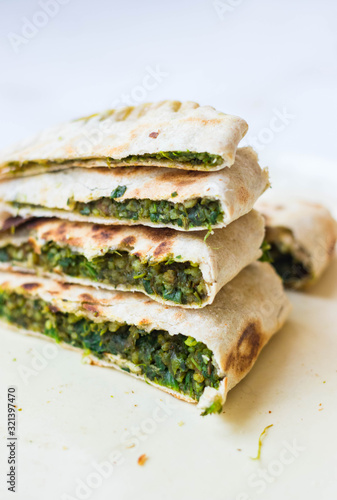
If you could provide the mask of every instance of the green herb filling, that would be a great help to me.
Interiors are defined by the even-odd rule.
[[[111,251],[102,256],[90,260],[66,246],[60,246],[51,241],[41,246],[41,252],[37,253],[34,249],[34,245],[26,243],[20,246],[8,245],[0,249],[0,262],[6,262],[19,263],[25,267],[32,268],[39,268],[48,272],[59,270],[66,275],[78,278],[89,279],[96,282],[115,286],[120,285],[131,287],[179,304],[201,304],[207,296],[206,285],[199,266],[190,262],[176,262],[171,257],[161,262],[143,261],[126,251]]]
[[[171,224],[188,229],[194,227],[208,227],[220,223],[223,219],[223,214],[220,206],[220,202],[208,199],[197,199],[189,200],[183,203],[174,203],[166,200],[156,201],[148,199],[131,199],[120,202],[110,198],[105,197],[98,200],[86,203],[75,202],[73,210],[87,216],[92,215],[100,217],[112,217],[120,220],[122,219],[138,221],[148,221],[160,224]]]
[[[149,333],[133,325],[127,325],[114,322],[95,322],[85,317],[69,313],[60,312],[53,306],[40,299],[34,299],[19,293],[0,289],[0,316],[8,322],[23,328],[42,333],[59,341],[87,350],[100,357],[107,353],[118,355],[136,365],[139,373],[143,375],[149,380],[169,388],[198,400],[206,386],[218,388],[220,379],[216,372],[211,351],[202,343],[180,334],[171,336],[166,331],[154,330]]]
[[[186,151],[175,151],[171,152],[160,152],[152,154],[136,155],[132,155],[119,159],[115,159],[110,157],[100,158],[79,158],[71,160],[59,159],[51,161],[45,160],[40,160],[21,162],[12,161],[7,164],[13,174],[18,173],[18,174],[28,169],[40,166],[41,167],[48,168],[57,164],[66,164],[70,167],[75,163],[79,161],[83,163],[84,167],[86,162],[95,161],[104,161],[108,167],[116,163],[138,164],[140,165],[149,160],[158,160],[163,161],[169,165],[177,162],[181,163],[185,163],[192,166],[203,166],[204,168],[211,169],[223,163],[223,159],[220,155],[210,154],[206,152],[201,153]]]
[[[161,225],[170,224],[188,229],[195,227],[200,227],[210,229],[211,226],[221,223],[223,220],[223,214],[219,201],[208,199],[192,199],[182,203],[174,203],[166,200],[156,201],[148,199],[130,199],[120,202],[116,201],[114,198],[104,197],[87,203],[68,201],[71,210],[85,216],[90,216],[115,218],[119,220],[130,220],[143,222],[148,221]],[[19,208],[46,208],[42,206],[18,202],[11,202],[13,206]]]
[[[136,162],[140,162],[150,160],[164,160],[168,163],[180,162],[181,163],[187,163],[193,165],[202,165],[208,167],[214,167],[223,164],[223,159],[221,156],[207,153],[203,152],[204,153],[191,152],[175,151],[173,152],[161,152],[152,154],[136,155],[131,155],[120,160],[116,160],[110,159],[111,162],[118,161],[128,162],[132,163]]]
[[[290,287],[296,286],[300,282],[308,280],[311,276],[310,270],[301,262],[296,259],[294,255],[290,252],[285,252],[281,250],[279,246],[275,243],[270,243],[270,248],[268,251],[269,256],[269,260],[282,280],[285,286]]]
[[[270,244],[265,240],[264,240],[260,248],[262,252],[262,254],[260,258],[258,259],[262,262],[271,262],[270,248],[271,248]]]

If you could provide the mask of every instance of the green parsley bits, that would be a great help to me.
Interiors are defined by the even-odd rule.
[[[169,152],[160,152],[151,154],[137,155],[130,155],[124,158],[116,159],[110,157],[92,158],[78,158],[77,161],[81,161],[81,164],[85,167],[87,163],[94,161],[100,161],[105,162],[107,167],[111,167],[115,164],[121,164],[140,165],[149,161],[152,162],[156,160],[164,162],[169,166],[174,166],[176,162],[192,166],[199,166],[209,170],[222,164],[224,159],[219,155],[206,153],[206,152],[201,153],[186,151],[173,151]],[[15,161],[8,162],[8,166],[10,170],[11,174],[21,174],[31,168],[41,167],[47,169],[53,166],[57,163],[72,167],[75,160],[67,160],[61,158],[53,161],[47,160],[39,160],[19,162]],[[59,138],[61,141],[63,138]]]
[[[123,196],[127,189],[127,187],[125,186],[119,186],[114,190],[113,190],[110,196],[111,199],[119,198]]]
[[[190,305],[199,304],[207,297],[206,285],[198,264],[190,262],[178,262],[170,255],[160,262],[156,261],[142,261],[136,256],[126,251],[120,251],[112,250],[101,256],[88,260],[85,256],[66,246],[60,246],[51,241],[41,247],[40,252],[36,252],[33,244],[27,242],[18,247],[10,244],[0,249],[0,262],[11,262],[29,268],[40,269],[46,272],[61,272],[66,276],[90,280],[96,283],[106,284],[114,286],[122,285],[126,288],[133,288],[178,304]]]
[[[164,200],[155,201],[148,199],[130,199],[119,202],[111,198],[104,197],[87,203],[79,202],[75,203],[74,210],[84,215],[90,215],[114,218],[121,220],[149,221],[160,224],[170,224],[188,229],[194,227],[210,228],[210,226],[220,223],[223,219],[223,214],[219,201],[215,200],[201,198],[187,201],[183,203],[175,203]]]
[[[139,374],[143,375],[146,379],[198,400],[207,386],[218,388],[220,380],[212,360],[212,353],[205,344],[180,334],[171,336],[167,331],[159,330],[146,331],[133,325],[104,321],[99,322],[99,317],[95,322],[84,316],[57,311],[46,302],[39,298],[28,297],[20,293],[0,289],[0,317],[12,324],[32,331],[41,332],[59,342],[64,342],[101,358],[106,354],[117,355],[123,359],[132,363]],[[123,367],[127,371],[131,371],[133,367]]]

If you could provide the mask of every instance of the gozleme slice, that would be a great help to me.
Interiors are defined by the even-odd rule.
[[[54,219],[39,219],[25,224],[14,232],[8,231],[0,235],[0,269],[17,269],[48,275],[55,279],[112,289],[139,291],[164,304],[195,308],[203,307],[212,302],[220,289],[246,266],[260,257],[261,253],[260,247],[264,237],[264,222],[262,216],[254,210],[226,227],[216,231],[205,240],[205,232],[184,233],[168,229],[156,229],[143,226],[107,226]]]
[[[263,347],[274,333],[283,325],[289,312],[290,306],[279,278],[270,264],[256,262],[247,267],[218,293],[212,305],[200,310],[192,310],[175,307],[166,307],[140,294],[105,290],[59,282],[49,279],[18,273],[0,272],[0,319],[27,333],[40,334],[71,347],[90,352],[89,361],[99,365],[120,368],[179,398],[189,402],[198,402],[204,413],[220,412],[228,391],[238,383],[250,370]]]
[[[0,177],[31,175],[48,170],[58,170],[71,167],[115,167],[137,165],[164,167],[171,167],[190,170],[217,170],[233,165],[237,146],[247,130],[247,123],[241,118],[220,112],[209,106],[200,106],[194,102],[162,101],[164,102],[142,104],[135,107],[127,107],[96,114],[49,129],[31,139],[2,152],[0,156]]]
[[[257,206],[266,219],[266,243],[271,247],[267,251],[267,256],[287,287],[298,288],[315,283],[320,277],[333,257],[337,236],[337,223],[328,210],[320,204],[298,200],[290,200],[286,202],[274,201],[261,201]]]
[[[144,225],[155,227],[167,227],[182,231],[191,231],[224,227],[250,211],[258,198],[269,186],[268,171],[259,166],[256,155],[251,148],[243,148],[238,151],[234,165],[216,172],[209,173],[147,167],[136,167],[113,169],[96,169],[76,168],[29,177],[9,180],[0,183],[0,200],[13,215],[22,216],[49,217],[54,216],[70,220],[92,222],[102,224]]]

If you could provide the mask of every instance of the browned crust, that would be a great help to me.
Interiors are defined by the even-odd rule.
[[[41,285],[38,283],[30,282],[32,283],[24,283],[22,286],[23,289],[28,291],[32,291],[38,289]]]
[[[260,324],[258,322],[254,323],[251,323],[245,328],[231,352],[229,354],[225,363],[225,367],[226,371],[233,370],[239,375],[248,371],[253,364],[259,353],[263,345],[263,337]]]

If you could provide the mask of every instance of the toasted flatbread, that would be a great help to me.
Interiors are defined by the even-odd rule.
[[[334,252],[337,236],[337,223],[327,209],[319,204],[305,201],[293,200],[286,203],[261,201],[256,205],[266,219],[266,241],[271,247],[270,252],[271,262],[282,278],[286,286],[294,288],[300,288],[311,285],[319,279],[331,260]]]
[[[26,332],[43,333],[48,337],[75,347],[91,351],[90,362],[104,366],[119,367],[140,378],[147,378],[149,382],[181,399],[190,402],[198,402],[205,413],[220,411],[225,401],[227,392],[239,382],[250,370],[263,347],[274,333],[283,326],[290,309],[289,302],[283,290],[282,283],[270,264],[256,262],[247,267],[218,293],[213,304],[202,310],[190,310],[177,307],[166,307],[138,293],[116,292],[62,283],[48,279],[25,274],[4,272],[0,274],[0,318]]]
[[[217,170],[233,165],[237,146],[247,130],[247,123],[238,117],[219,112],[210,106],[200,106],[194,102],[163,101],[164,102],[143,104],[135,107],[126,107],[93,115],[52,128],[31,139],[2,152],[0,159],[0,177],[32,175],[46,171],[58,170],[71,167],[95,168],[100,167],[118,167],[136,165],[163,167],[171,167],[190,170]]]
[[[186,308],[200,308],[212,303],[219,290],[245,267],[260,257],[261,253],[260,249],[264,236],[264,220],[258,212],[252,211],[226,227],[215,232],[205,241],[206,232],[194,232],[190,234],[166,229],[156,229],[139,226],[133,228],[126,226],[106,226],[53,219],[42,219],[27,223],[13,233],[9,231],[0,235],[0,269],[27,271],[49,276],[55,279],[111,289],[134,291],[140,291],[157,301],[169,305],[179,305]]]
[[[0,183],[0,201],[6,204],[6,210],[17,216],[56,217],[77,221],[84,221],[102,224],[143,225],[154,227],[167,227],[182,231],[191,231],[224,227],[250,211],[258,198],[269,185],[267,169],[262,170],[257,161],[257,156],[251,148],[243,148],[238,151],[234,165],[217,172],[203,172],[179,171],[171,169],[155,169],[151,167],[131,167],[127,169],[97,169],[75,168],[58,172],[53,172],[25,178],[13,179]]]

